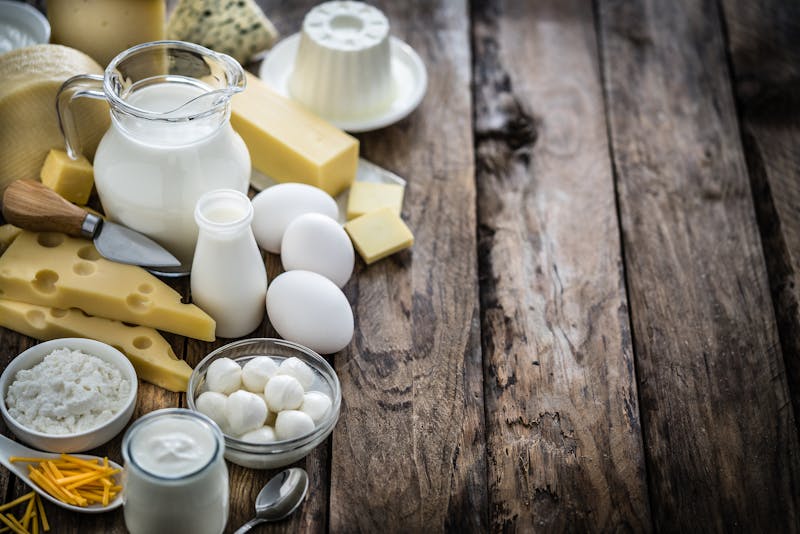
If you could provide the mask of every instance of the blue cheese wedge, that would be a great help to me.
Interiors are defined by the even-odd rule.
[[[278,37],[278,32],[254,0],[180,0],[167,25],[167,38],[193,42],[232,56],[241,63],[245,63],[255,55],[272,47]]]

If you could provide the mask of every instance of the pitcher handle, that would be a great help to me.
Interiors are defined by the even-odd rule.
[[[77,159],[82,156],[81,145],[73,112],[71,108],[71,103],[75,98],[84,97],[96,99],[107,99],[103,90],[103,76],[97,75],[84,74],[71,77],[63,83],[58,92],[56,99],[56,105],[60,129],[65,141],[67,152],[70,158]]]

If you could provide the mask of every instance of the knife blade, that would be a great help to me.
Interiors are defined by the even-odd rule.
[[[116,262],[137,265],[145,267],[178,267],[182,264],[170,253],[156,242],[140,233],[118,224],[107,221],[69,202],[56,193],[39,182],[31,180],[17,180],[8,185],[3,196],[2,212],[6,221],[26,230],[62,232],[72,236],[93,239],[96,248],[103,257]]]

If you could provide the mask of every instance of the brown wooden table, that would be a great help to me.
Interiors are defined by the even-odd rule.
[[[309,498],[293,518],[263,531],[361,532],[604,531],[797,531],[800,518],[800,450],[795,415],[800,408],[800,10],[799,2],[730,0],[503,1],[377,1],[389,16],[394,34],[411,44],[428,64],[429,88],[421,107],[405,122],[360,136],[363,155],[409,180],[403,216],[416,235],[415,248],[367,268],[361,262],[345,290],[356,316],[356,335],[349,347],[331,358],[344,388],[341,418],[331,438],[300,463],[312,477]],[[256,494],[272,473],[230,466],[231,530],[250,517]],[[121,511],[94,517],[71,514],[46,506],[58,532],[124,532]],[[312,1],[286,2],[262,2],[284,36],[295,32]],[[142,383],[136,416],[157,408],[185,405],[184,397]],[[174,349],[193,365],[221,342],[204,343],[173,336]],[[35,341],[9,331],[0,331],[1,358],[6,362]],[[2,470],[0,484],[8,500],[27,489]],[[120,461],[119,438],[100,452]],[[270,277],[280,272],[279,260],[267,258]],[[273,336],[266,323],[252,336]]]

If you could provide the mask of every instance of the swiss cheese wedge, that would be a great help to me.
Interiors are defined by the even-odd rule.
[[[133,365],[139,378],[156,385],[175,392],[185,392],[192,369],[185,361],[177,358],[168,342],[154,329],[141,326],[130,326],[114,320],[89,316],[74,308],[69,310],[40,306],[0,298],[0,325],[41,341],[65,337],[81,337],[92,338],[115,347],[126,355]]]
[[[101,257],[89,241],[55,233],[35,233],[23,231],[0,257],[0,297],[39,305],[65,309],[78,308],[92,315],[150,327],[208,341],[215,340],[215,321],[195,305],[181,303],[181,295],[140,267],[112,262]]]
[[[65,145],[59,126],[55,103],[58,90],[65,80],[79,74],[102,74],[103,70],[96,62],[81,52],[64,46],[44,44],[23,48],[0,55],[0,192],[4,191],[6,185],[15,179],[31,179],[38,176],[46,156],[51,148],[63,149]],[[109,108],[105,101],[84,98],[73,101],[72,106],[84,155],[91,160],[98,144],[110,124]]]

